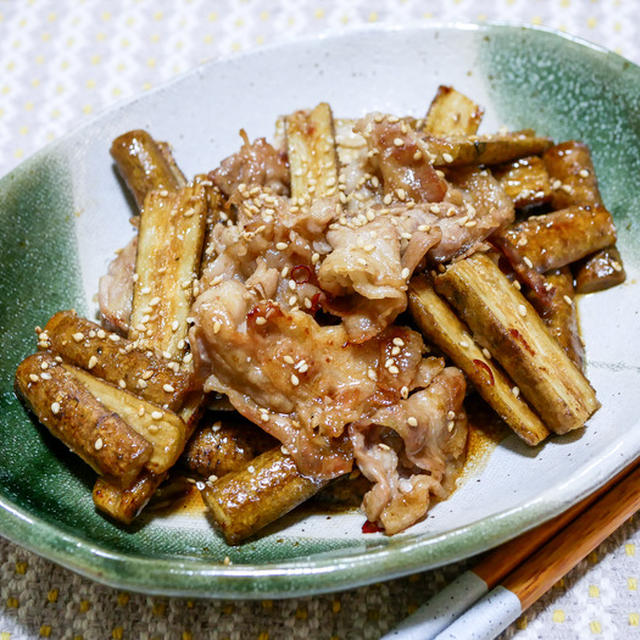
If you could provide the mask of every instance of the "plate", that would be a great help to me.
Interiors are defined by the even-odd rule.
[[[0,181],[1,259],[0,302],[0,506],[0,534],[75,571],[107,584],[150,593],[229,598],[282,597],[338,590],[390,578],[464,558],[498,544],[555,515],[587,494],[640,454],[640,343],[639,230],[640,120],[640,69],[620,57],[583,42],[542,30],[502,26],[447,25],[412,29],[370,29],[288,44],[202,66],[163,87],[111,110],[32,157]],[[425,520],[399,536],[362,535],[363,516],[359,513],[294,515],[273,526],[264,536],[235,548],[227,547],[202,514],[186,508],[167,517],[145,518],[131,528],[120,528],[96,513],[90,497],[94,474],[31,420],[11,390],[16,364],[35,348],[33,328],[44,323],[57,309],[74,308],[92,318],[97,282],[112,255],[130,236],[128,201],[107,154],[112,138],[127,130],[140,127],[173,144],[177,160],[187,175],[212,168],[241,144],[237,131],[243,126],[252,138],[271,134],[276,116],[326,99],[337,116],[357,116],[373,110],[423,116],[438,84],[452,84],[486,107],[484,130],[531,127],[558,140],[580,138],[591,145],[604,199],[616,219],[628,276],[627,284],[580,300],[583,334],[587,344],[588,372],[603,406],[584,429],[531,450],[514,436],[507,437],[478,468],[468,470],[465,482],[448,501],[436,505]]]

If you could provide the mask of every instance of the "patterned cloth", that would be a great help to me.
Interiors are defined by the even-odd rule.
[[[442,21],[496,21],[547,26],[579,35],[640,62],[640,9],[637,0],[443,0],[426,3],[410,0],[373,0],[293,2],[270,0],[219,1],[191,0],[112,0],[108,3],[88,0],[0,0],[0,174],[6,173],[28,155],[116,101],[134,96],[205,60],[311,34],[337,32],[375,22],[416,25]],[[215,638],[271,640],[278,638],[377,638],[463,569],[464,563],[406,578],[333,595],[293,600],[233,603],[189,601],[123,593],[90,582],[9,543],[0,540],[0,640],[28,638]],[[504,638],[640,638],[640,605],[637,588],[639,567],[635,546],[640,543],[638,521],[631,520],[505,632]]]

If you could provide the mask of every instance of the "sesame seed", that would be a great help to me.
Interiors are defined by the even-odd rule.
[[[469,220],[469,221],[464,224],[464,225],[466,228],[470,228],[475,226],[477,225],[477,221],[475,220]]]
[[[490,351],[486,348],[482,348],[482,352],[483,354],[487,359],[491,359],[492,356],[491,355]]]
[[[83,340],[84,336],[81,332],[77,332],[72,335],[73,340],[76,342],[80,342]]]
[[[249,465],[247,468],[247,471],[252,474],[255,473],[255,467],[253,465]]]
[[[401,397],[405,399],[408,398],[409,392],[409,390],[407,386],[403,386],[402,388],[401,386],[400,393]]]
[[[171,328],[173,332],[177,331],[177,330],[179,326],[179,322],[176,320],[175,319],[172,323]]]
[[[288,245],[287,243],[283,242],[278,242],[276,245],[276,249],[279,251],[283,251],[287,249]]]
[[[391,194],[386,194],[383,199],[383,203],[386,205],[387,205],[391,204],[392,200],[392,198]]]
[[[215,321],[213,326],[213,330],[214,334],[220,333],[219,332],[221,328],[221,324],[219,321]]]
[[[280,448],[282,454],[284,455],[288,455],[289,453],[289,452],[285,445],[282,445]]]
[[[395,361],[394,362],[393,358],[388,358],[385,362],[384,366],[386,367],[384,368],[388,368],[393,365]]]
[[[120,340],[120,336],[114,333],[112,333],[109,335],[109,339],[114,342],[118,342]]]
[[[106,333],[103,329],[99,329],[97,332],[97,336],[99,339],[103,339],[106,337]]]
[[[563,297],[564,301],[569,305],[572,305],[573,303],[572,299],[567,295],[565,294]]]
[[[97,450],[100,450],[103,446],[103,441],[101,437],[97,438],[94,444],[94,448]]]
[[[455,426],[455,421],[452,420],[448,422],[447,426],[448,432],[452,432]]]
[[[407,279],[409,278],[410,274],[410,270],[406,267],[402,269],[401,274],[401,278],[406,280]]]
[[[212,430],[213,432],[217,432],[220,431],[221,427],[221,423],[220,421],[216,421],[212,426]]]
[[[397,375],[399,372],[399,370],[397,366],[393,365],[389,367],[388,370],[392,375]]]
[[[525,317],[527,314],[527,310],[525,306],[526,305],[520,304],[518,307],[518,312],[521,317]]]
[[[394,346],[391,352],[392,356],[396,356],[396,355],[400,354],[401,350],[400,347],[396,346]]]
[[[395,138],[393,142],[395,146],[399,147],[403,146],[404,143],[402,139],[400,138]]]
[[[521,285],[519,281],[518,280],[514,280],[512,283],[513,287],[517,289],[517,290],[521,290]]]
[[[468,342],[465,340],[460,340],[459,343],[460,346],[464,348],[468,348],[470,346]]]
[[[371,368],[369,368],[367,372],[367,375],[370,380],[375,381],[377,380],[377,375],[375,370]]]
[[[293,295],[289,297],[288,302],[289,306],[293,307],[297,302],[297,297],[294,295]]]
[[[418,161],[422,159],[422,153],[419,149],[414,153],[413,158],[414,161]]]
[[[588,170],[586,169],[581,169],[579,172],[579,176],[583,178],[587,178],[590,175]]]
[[[218,478],[219,477],[214,474],[210,474],[208,478],[208,482],[214,483],[213,482],[217,481]]]
[[[51,412],[55,415],[57,415],[60,411],[61,407],[59,402],[53,402],[51,405]]]
[[[405,344],[404,340],[398,337],[394,337],[392,342],[393,342],[394,345],[399,346],[401,347],[405,345]]]
[[[288,364],[294,364],[295,362],[292,356],[288,354],[287,354],[283,356],[283,360]]]
[[[147,383],[146,381],[142,379],[138,379],[137,382],[137,384],[138,388],[143,389],[147,387]]]
[[[263,316],[258,316],[255,321],[257,325],[262,325],[266,324],[267,321],[266,318],[262,317]]]
[[[175,389],[172,385],[168,384],[164,384],[163,387],[162,387],[165,392],[169,393],[173,393],[175,390]]]
[[[295,281],[296,280],[290,279],[288,282],[288,287],[291,291],[295,291],[297,285]]]
[[[317,263],[320,259],[320,255],[317,253],[313,253],[311,259],[312,264],[317,264]]]
[[[409,416],[407,419],[407,424],[408,424],[413,427],[417,427],[418,426],[418,422],[417,418],[413,416]]]
[[[514,386],[511,390],[513,395],[517,398],[520,394],[520,390],[518,386]]]
[[[387,444],[383,443],[378,443],[378,448],[384,451],[390,451],[391,449]]]
[[[44,372],[40,374],[40,378],[43,380],[51,380],[51,374],[46,372]]]
[[[164,414],[160,411],[153,411],[151,415],[152,419],[157,420],[158,420],[162,419],[163,415]]]
[[[406,198],[406,192],[404,189],[400,188],[399,188],[397,189],[396,190],[396,194],[401,201],[404,201]]]
[[[203,491],[205,488],[205,484],[204,482],[199,480],[200,481],[196,481],[195,485],[198,490]]]
[[[431,230],[431,226],[430,225],[422,224],[420,225],[419,225],[417,229],[422,232],[427,232],[427,233]]]
[[[295,374],[291,374],[291,378],[290,379],[293,386],[297,386],[299,383],[299,379]]]
[[[533,268],[533,264],[530,258],[526,256],[523,259],[523,261],[527,267],[532,268]]]
[[[304,372],[308,371],[309,367],[307,363],[304,363],[299,366],[298,366],[297,370],[301,373],[306,373]]]
[[[29,375],[29,379],[33,382],[38,382],[39,378],[38,375],[32,373],[32,374]]]
[[[443,157],[443,160],[447,163],[452,163],[454,159],[452,155],[448,153],[445,152],[442,157]]]
[[[148,427],[148,431],[153,434],[158,433],[160,429],[159,425],[151,424]]]

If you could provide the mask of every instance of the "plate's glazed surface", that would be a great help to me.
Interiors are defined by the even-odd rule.
[[[640,199],[636,186],[640,168],[640,69],[619,57],[544,31],[498,26],[445,26],[411,30],[379,29],[282,46],[204,66],[165,87],[111,111],[33,157],[0,182],[1,259],[0,306],[0,534],[77,571],[106,583],[148,592],[227,597],[278,597],[334,590],[391,577],[465,557],[501,542],[565,509],[640,454],[640,334],[640,288],[637,283]],[[422,116],[438,84],[453,84],[486,107],[484,130],[530,127],[558,139],[580,138],[591,145],[604,199],[616,219],[629,282],[606,292],[584,297],[580,303],[583,333],[587,344],[588,372],[603,406],[584,430],[531,450],[510,435],[483,466],[468,472],[465,483],[449,500],[436,506],[425,521],[394,538],[360,533],[363,517],[357,514],[291,516],[269,529],[264,537],[235,548],[227,547],[201,514],[190,510],[164,518],[147,518],[126,530],[95,514],[90,495],[94,474],[31,420],[11,391],[15,365],[36,347],[33,330],[58,309],[73,307],[92,316],[98,279],[113,252],[130,237],[128,203],[107,155],[111,138],[130,128],[147,128],[156,138],[172,141],[178,162],[187,175],[211,168],[240,145],[237,131],[243,126],[252,138],[271,134],[276,115],[328,100],[337,116],[358,116],[371,109]]]

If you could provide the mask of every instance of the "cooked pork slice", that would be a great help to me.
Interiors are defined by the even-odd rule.
[[[288,311],[272,301],[261,301],[237,280],[228,280],[210,288],[197,299],[193,312],[195,323],[190,335],[196,370],[204,382],[204,390],[226,394],[237,411],[280,440],[294,458],[302,473],[319,478],[331,478],[350,470],[352,463],[351,447],[344,432],[347,424],[371,413],[381,406],[393,405],[417,385],[424,385],[431,369],[422,362],[424,346],[419,334],[403,327],[393,327],[361,345],[351,343],[343,325],[319,326],[311,315],[298,310]]]
[[[432,497],[443,499],[451,491],[465,456],[467,436],[466,415],[462,406],[465,392],[465,381],[462,373],[454,367],[448,367],[437,374],[426,387],[411,394],[408,398],[388,407],[381,408],[371,416],[355,422],[348,427],[355,458],[361,472],[375,484],[363,499],[363,508],[369,520],[384,528],[387,534],[396,534],[421,519],[428,510]]]
[[[354,130],[362,135],[367,142],[371,156],[371,164],[381,176],[385,194],[397,201],[410,199],[416,202],[440,202],[444,197],[447,190],[446,182],[430,163],[423,149],[424,145],[416,131],[405,121],[392,116],[377,114],[369,114],[356,123]]]
[[[406,287],[413,271],[429,249],[439,242],[440,234],[436,227],[429,234],[413,229],[416,233],[403,233],[398,221],[389,215],[380,215],[369,222],[360,226],[348,223],[343,225],[337,223],[327,234],[327,239],[333,250],[324,260],[318,272],[318,281],[322,289],[331,296],[325,305],[336,314],[342,317],[351,341],[362,342],[375,336],[388,327],[407,306]]]
[[[106,274],[100,278],[98,295],[100,311],[104,325],[110,330],[115,331],[125,336],[128,332],[132,306],[133,288],[133,276],[135,265],[137,246],[137,234],[129,242],[110,263]]]
[[[209,177],[227,197],[231,197],[241,184],[251,187],[257,186],[270,188],[274,193],[285,195],[289,190],[289,169],[285,156],[269,144],[264,138],[260,138],[250,143],[243,129],[240,133],[245,143],[238,152],[223,160],[218,168],[209,173]]]

